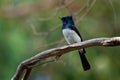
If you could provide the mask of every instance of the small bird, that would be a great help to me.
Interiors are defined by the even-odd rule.
[[[72,43],[82,42],[83,41],[81,36],[79,32],[75,26],[72,16],[66,16],[64,17],[60,17],[60,18],[62,21],[62,32],[64,37],[68,44],[74,44]],[[79,50],[78,51],[81,59],[82,65],[84,70],[86,71],[90,69],[90,65],[85,55],[85,49],[84,48]]]

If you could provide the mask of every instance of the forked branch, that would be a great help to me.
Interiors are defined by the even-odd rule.
[[[80,49],[85,48],[96,46],[104,46],[106,47],[113,46],[111,47],[116,46],[120,46],[120,37],[114,37],[112,38],[97,38],[88,40],[78,43],[73,44],[60,47],[51,49],[41,52],[34,56],[20,63],[16,71],[16,72],[11,80],[20,80],[24,79],[22,80],[27,80],[33,67],[35,67],[36,64],[43,59],[50,58],[50,57],[62,55],[68,52]],[[42,63],[44,64],[52,61],[47,61],[47,62]],[[55,60],[51,60],[53,61]]]

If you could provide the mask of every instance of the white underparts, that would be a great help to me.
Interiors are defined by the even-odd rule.
[[[81,42],[81,38],[80,37],[75,31],[68,29],[63,29],[62,31],[66,41],[67,41],[68,44],[72,44],[77,42]]]

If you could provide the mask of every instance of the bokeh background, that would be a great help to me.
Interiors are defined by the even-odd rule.
[[[73,15],[76,25],[82,35],[82,36],[85,40],[93,38],[104,37],[110,37],[119,36],[120,32],[120,0],[0,0],[0,80],[10,80],[11,78],[15,72],[17,67],[20,62],[33,56],[38,53],[43,51],[49,49],[65,45],[67,44],[63,38],[63,36],[61,30],[61,22],[59,18],[58,17],[60,16]],[[34,68],[30,76],[30,80],[120,80],[120,47],[92,47],[86,49],[86,54],[91,65],[91,70],[87,71],[83,71],[79,57],[76,51],[71,52],[62,56],[57,62],[53,62],[43,65]]]

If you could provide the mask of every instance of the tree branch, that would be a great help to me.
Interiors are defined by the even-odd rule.
[[[44,59],[49,58],[53,56],[57,56],[62,55],[68,52],[84,48],[86,48],[94,46],[103,46],[107,47],[112,46],[120,46],[120,37],[114,37],[112,38],[98,38],[92,39],[77,43],[73,44],[60,47],[47,50],[37,54],[37,55],[34,56],[22,62],[21,62],[16,71],[16,72],[13,77],[12,80],[21,80],[19,79],[27,80],[29,75],[30,75],[30,73],[33,67],[35,67],[36,63],[37,63],[42,59]],[[52,61],[48,61],[43,64],[50,62]],[[26,76],[23,76],[23,72],[24,74]],[[25,70],[25,74],[24,72]]]

